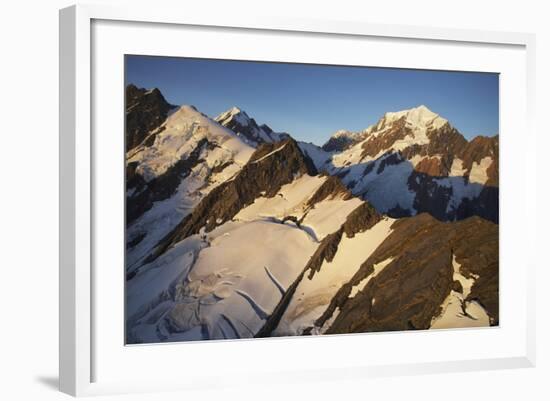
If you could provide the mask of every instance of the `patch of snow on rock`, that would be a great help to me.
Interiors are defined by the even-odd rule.
[[[465,302],[477,277],[475,276],[468,278],[463,275],[460,270],[460,265],[456,260],[455,254],[453,256],[452,264],[453,266],[453,280],[459,281],[462,286],[462,292],[451,291],[440,307],[442,311],[439,316],[435,317],[432,321],[430,328],[433,329],[470,327],[486,327],[490,326],[489,316],[483,307],[474,301]]]
[[[459,158],[455,157],[453,160],[450,171],[449,176],[455,176],[459,177],[464,175],[466,171],[467,170],[463,168],[463,161]]]
[[[470,182],[474,183],[485,184],[488,179],[487,169],[491,166],[493,159],[488,156],[482,159],[481,159],[480,163],[473,162],[469,177]]]

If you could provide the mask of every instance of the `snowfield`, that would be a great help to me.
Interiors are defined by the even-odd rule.
[[[126,284],[126,315],[130,338],[137,339],[141,342],[159,341],[157,336],[151,337],[151,331],[155,325],[165,314],[169,305],[173,305],[175,299],[174,294],[188,274],[199,252],[207,244],[197,235],[184,239],[168,252],[160,257],[149,265],[145,265],[135,277]]]
[[[324,237],[340,228],[349,214],[364,202],[357,198],[343,199],[341,193],[311,205],[307,202],[328,178],[324,176],[310,176],[306,174],[283,186],[277,195],[270,198],[260,197],[229,221],[208,233],[202,232],[180,242],[152,263],[140,267],[136,276],[128,282],[128,300],[127,313],[131,320],[129,334],[133,342],[148,342],[252,337],[262,327],[289,286],[300,274]],[[341,250],[331,266],[324,266],[315,278],[315,285],[321,286],[325,298],[321,305],[325,306],[337,289],[327,285],[330,280],[334,287],[349,279],[359,266],[388,234],[392,219],[385,219],[366,233],[357,234],[352,245],[347,245],[352,239],[343,238]],[[303,222],[283,221],[286,216],[294,216]],[[357,257],[357,263],[350,263],[349,257]],[[154,214],[154,207],[144,218]]]
[[[335,198],[337,199],[332,198],[318,203],[308,212],[303,221],[302,226],[311,228],[315,233],[316,238],[320,241],[326,237],[327,235],[337,231],[344,222],[349,214],[364,202],[357,198],[346,200]]]
[[[291,215],[302,221],[299,227],[308,232],[316,241],[320,241],[327,235],[337,230],[345,221],[348,215],[363,202],[357,198],[345,200],[340,197],[330,197],[312,206],[308,206],[308,201],[315,192],[326,181],[327,177],[303,175],[290,184],[284,185],[276,196],[271,198],[260,197],[256,199],[254,203],[243,209],[235,216],[235,220],[251,221],[263,218],[281,220]]]
[[[253,203],[240,211],[235,217],[236,220],[250,221],[264,217],[274,217],[281,219],[287,216],[293,216],[301,218],[306,208],[306,203],[315,191],[326,181],[327,177],[311,176],[305,174],[292,182],[281,187],[279,193],[275,196],[270,198],[264,197],[257,198]]]
[[[228,222],[203,237],[202,242],[195,242],[201,240],[193,237],[193,248],[188,244],[189,238],[183,241],[164,255],[158,263],[163,267],[152,266],[142,273],[143,279],[130,284],[128,314],[152,309],[151,297],[158,302],[157,308],[162,306],[162,312],[140,316],[139,321],[144,323],[133,327],[132,336],[138,342],[149,341],[152,330],[162,334],[154,341],[176,341],[182,338],[192,340],[252,337],[260,328],[281,298],[283,292],[299,274],[318,245],[306,233],[293,225],[264,221],[248,222]],[[189,267],[193,258],[192,250],[202,249],[189,273]],[[171,284],[175,291],[172,296],[163,296]],[[137,299],[146,301],[141,306]],[[139,298],[143,294],[149,294],[148,297]],[[180,285],[174,285],[174,280],[179,281]]]

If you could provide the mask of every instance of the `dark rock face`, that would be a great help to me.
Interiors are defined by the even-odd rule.
[[[368,156],[374,157],[384,150],[390,149],[393,144],[396,141],[404,138],[412,133],[411,129],[406,126],[406,117],[404,116],[392,124],[391,128],[383,135],[369,138],[363,142],[362,147],[363,150],[361,155],[362,159]],[[386,123],[383,118],[378,124],[375,130],[378,130],[384,128]]]
[[[499,223],[499,188],[495,187],[485,186],[478,197],[473,200],[466,198],[463,199],[456,213],[456,219],[459,220],[472,216],[479,216],[496,223]]]
[[[337,196],[341,196],[342,199],[345,200],[351,199],[353,196],[349,189],[335,176],[328,176],[326,180],[316,191],[309,199],[307,203],[309,206],[313,206],[318,203],[328,198],[332,199]]]
[[[449,167],[445,166],[440,158],[434,157],[426,157],[419,162],[415,167],[416,172],[420,173],[434,177],[440,177],[448,175]]]
[[[157,88],[150,90],[139,88],[131,84],[126,87],[125,105],[126,115],[126,152],[141,144],[149,133],[160,126],[166,120],[169,111],[177,106],[170,105],[165,99],[162,94]]]
[[[409,159],[416,155],[420,156],[431,157],[420,162],[415,168],[418,172],[441,177],[448,176],[454,158],[457,157],[463,161],[464,176],[468,176],[471,171],[474,162],[479,164],[483,158],[490,157],[494,160],[487,172],[489,180],[484,185],[498,187],[498,164],[499,160],[498,135],[491,137],[478,136],[468,141],[453,127],[448,122],[440,128],[429,132],[429,143],[424,145],[413,145],[401,151],[400,152],[405,159]],[[437,160],[434,156],[439,156]]]
[[[130,224],[152,207],[154,202],[164,200],[170,198],[176,191],[178,186],[183,179],[189,175],[193,167],[202,162],[200,155],[205,146],[211,146],[204,137],[187,157],[181,159],[172,166],[163,174],[146,183],[140,175],[135,172],[135,163],[132,163],[127,166],[127,188],[134,188],[135,195],[127,197],[126,206],[126,216],[127,224]]]
[[[440,220],[445,221],[454,219],[454,215],[448,211],[448,204],[452,196],[452,188],[446,186],[440,185],[436,178],[427,174],[413,171],[409,177],[408,182],[408,187],[416,193],[413,206],[418,213],[427,213]],[[410,216],[411,213],[397,216],[392,214],[392,217],[401,217]]]
[[[126,164],[126,190],[134,189],[134,192],[138,192],[144,189],[146,185],[146,183],[144,179],[136,170],[138,166],[139,162],[134,162]]]
[[[432,156],[439,155],[441,158],[441,165],[440,169],[443,173],[443,175],[447,175],[450,170],[454,156],[461,156],[468,142],[462,135],[462,134],[448,123],[446,123],[441,128],[434,130],[428,132],[429,143],[423,146],[423,148],[419,154],[421,155]]]
[[[256,150],[249,161],[233,179],[222,184],[212,190],[195,208],[192,213],[186,216],[181,223],[158,244],[154,253],[148,258],[147,262],[156,258],[172,245],[193,234],[197,234],[202,227],[208,232],[227,221],[232,219],[241,209],[249,205],[259,196],[274,197],[282,186],[291,182],[298,176],[303,174],[316,175],[317,172],[311,160],[303,155],[296,142],[292,138],[278,143],[266,143]]]
[[[309,272],[308,278],[311,279],[320,269],[324,261],[331,262],[336,254],[338,249],[338,246],[341,240],[342,234],[342,229],[328,235],[324,238],[319,246],[308,262],[304,270],[305,272]]]
[[[463,150],[461,153],[461,157],[464,161],[464,167],[470,173],[473,163],[480,163],[482,159],[489,156],[494,160],[487,170],[488,180],[485,185],[493,187],[499,187],[499,136],[497,135],[492,137],[487,137],[479,136],[472,139]]]
[[[364,232],[372,227],[381,220],[381,215],[367,202],[365,202],[349,214],[342,228],[344,233],[346,233],[347,237],[352,238],[358,233]]]
[[[400,153],[389,153],[388,155],[381,160],[378,166],[377,173],[377,174],[381,174],[387,166],[396,165],[404,161]],[[373,163],[371,167],[374,167]],[[365,170],[365,172],[368,168],[368,166]]]
[[[428,329],[433,318],[441,313],[440,306],[452,289],[458,287],[453,278],[452,255],[461,266],[460,272],[467,277],[477,277],[471,292],[465,301],[476,301],[484,307],[490,316],[491,325],[498,325],[498,226],[476,216],[456,223],[442,223],[426,214],[397,221],[392,227],[392,233],[362,265],[352,279],[340,289],[323,315],[315,324],[321,327],[338,307],[340,312],[326,333],[347,333],[420,329]],[[348,298],[352,288],[373,273],[375,265],[391,258],[391,262],[377,275],[370,279],[364,288],[352,298]]]
[[[405,149],[404,152],[426,156],[415,168],[408,180],[409,188],[416,193],[414,204],[415,209],[420,213],[426,212],[443,221],[452,220],[461,220],[473,216],[479,216],[496,223],[499,221],[499,194],[498,167],[499,163],[498,136],[492,137],[477,137],[468,142],[453,128],[447,124],[432,135],[430,144],[422,147],[410,148]],[[492,163],[487,169],[488,180],[485,184],[469,183],[475,187],[479,187],[479,195],[472,199],[467,197],[462,198],[457,210],[448,210],[449,201],[453,195],[453,191],[450,187],[440,184],[437,179],[448,177],[452,163],[455,156],[463,161],[462,166],[464,170],[464,184],[468,184],[468,177],[475,163],[479,164],[486,156],[492,158]],[[428,156],[439,153],[439,158]],[[458,182],[460,177],[449,178]]]
[[[371,162],[367,164],[363,172],[363,177],[364,177],[372,172],[376,164],[375,162]],[[348,172],[349,174],[349,170],[345,170],[341,173],[343,176],[347,175]]]
[[[327,152],[340,152],[347,149],[357,143],[359,140],[350,136],[332,136],[321,148]]]
[[[461,266],[461,272],[468,277],[473,275],[478,276],[466,301],[478,301],[487,311],[491,319],[491,325],[499,325],[499,246],[498,225],[489,223],[482,219],[474,217],[459,222],[454,230],[451,245],[457,261]]]

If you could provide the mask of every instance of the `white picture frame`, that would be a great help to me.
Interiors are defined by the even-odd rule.
[[[527,173],[535,164],[534,155],[527,157],[527,145],[536,143],[533,123],[535,78],[534,73],[535,35],[520,33],[492,32],[391,25],[379,25],[347,21],[298,20],[290,18],[254,18],[245,15],[239,20],[226,20],[223,15],[186,15],[180,11],[149,7],[114,8],[107,6],[79,5],[60,10],[60,367],[60,391],[77,396],[86,395],[199,388],[215,382],[217,386],[244,385],[246,381],[232,380],[222,369],[187,377],[153,377],[149,380],[141,380],[110,374],[103,379],[96,358],[113,363],[104,356],[106,349],[98,339],[96,326],[106,327],[94,303],[94,294],[102,279],[93,272],[97,262],[93,243],[97,228],[95,201],[97,158],[105,149],[94,140],[95,117],[92,78],[99,62],[93,58],[102,42],[93,42],[94,23],[106,21],[110,24],[131,23],[160,27],[159,35],[163,35],[162,29],[182,27],[228,30],[249,36],[257,32],[314,37],[365,38],[382,39],[389,42],[404,40],[429,42],[438,46],[487,47],[512,49],[509,56],[518,63],[507,66],[512,77],[517,64],[516,79],[508,81],[520,91],[517,121],[510,120],[511,126],[522,128],[524,147],[517,147],[512,136],[503,136],[502,163],[506,163],[506,148],[515,150],[519,155],[520,168],[513,173],[503,168],[501,197],[509,196],[515,200],[523,220],[511,219],[509,225],[501,229],[501,238],[509,245],[522,231],[518,249],[501,249],[501,258],[517,256],[522,249],[530,256],[529,248],[534,242],[534,204],[534,178]],[[535,366],[534,311],[534,259],[521,261],[522,275],[517,279],[518,315],[522,322],[506,321],[499,328],[469,331],[457,330],[441,334],[407,333],[408,337],[394,333],[303,339],[276,339],[184,345],[189,358],[198,358],[199,353],[226,352],[238,355],[271,352],[275,354],[297,341],[312,354],[319,347],[327,349],[343,346],[344,342],[393,341],[402,345],[407,341],[420,344],[427,344],[458,336],[470,339],[485,337],[483,341],[492,342],[499,333],[514,333],[499,340],[511,342],[510,352],[502,352],[497,348],[484,353],[478,350],[462,358],[418,360],[413,354],[405,361],[383,360],[346,363],[346,357],[334,358],[327,365],[299,366],[289,371],[278,365],[275,374],[278,380],[321,380],[347,377],[359,380],[364,377],[489,369],[498,369]],[[165,358],[168,351],[179,352],[180,344],[146,346],[130,358]],[[257,383],[272,381],[275,373],[259,367],[249,371],[242,368]],[[509,180],[521,180],[523,186],[520,194],[513,195],[505,189]],[[505,218],[511,209],[504,204],[500,211]],[[510,292],[502,291],[501,303],[511,296]],[[120,25],[112,33],[129,28]],[[163,44],[163,51],[170,50],[170,44]],[[120,43],[125,38],[119,37],[112,42]],[[105,297],[122,297],[108,293]],[[120,347],[125,347],[121,337]]]

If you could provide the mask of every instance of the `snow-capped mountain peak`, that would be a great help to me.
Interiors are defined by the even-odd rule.
[[[189,156],[197,144],[203,139],[221,146],[227,150],[227,157],[231,156],[237,163],[244,165],[254,150],[243,141],[232,131],[225,128],[197,110],[193,105],[183,105],[168,117],[162,126],[160,132],[155,132],[151,137],[151,143],[145,142],[128,154],[128,161],[137,163],[137,170],[147,182],[163,174],[180,160]]]
[[[263,143],[270,143],[279,141],[286,138],[288,135],[274,132],[270,127],[264,124],[260,125],[243,110],[239,107],[233,106],[233,107],[217,116],[215,121],[234,132],[244,141],[248,144],[255,147]]]
[[[217,116],[215,119],[218,122],[223,125],[228,123],[232,120],[234,120],[243,126],[247,126],[250,122],[250,117],[246,114],[247,113],[236,106],[233,107]]]
[[[373,137],[382,137],[395,134],[396,129],[402,130],[404,129],[409,132],[405,142],[398,144],[399,148],[413,143],[424,144],[428,142],[428,131],[437,130],[449,122],[437,114],[424,105],[421,105],[413,108],[394,112],[386,112],[376,123],[361,131],[357,132],[341,129],[335,132],[323,146],[323,150],[330,152],[342,152],[355,146],[359,146],[360,143]]]
[[[408,127],[424,130],[428,128],[438,129],[448,122],[448,121],[437,114],[424,105],[421,105],[416,107],[396,112],[387,112],[381,120],[384,127],[396,122],[404,118]]]
[[[228,111],[229,113],[234,115],[243,112],[239,107],[235,106],[231,107]]]

